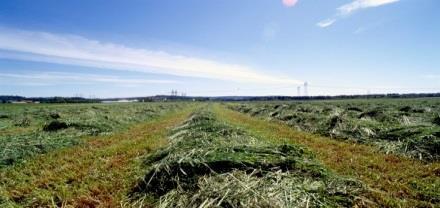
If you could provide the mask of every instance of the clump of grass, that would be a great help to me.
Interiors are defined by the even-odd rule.
[[[348,107],[347,110],[350,111],[362,112],[362,108],[361,110],[360,108],[351,106],[352,107]]]
[[[435,116],[432,122],[433,122],[433,124],[440,126],[440,114],[439,114]]]
[[[112,131],[116,128],[110,124],[112,123],[107,123],[104,121],[99,120],[99,121],[94,122],[88,121],[77,122],[69,123],[68,126],[82,132],[86,133],[88,135],[98,136],[97,135],[113,132]]]
[[[380,134],[377,137],[383,140],[392,141],[397,144],[396,149],[390,152],[398,153],[403,152],[409,157],[429,161],[435,161],[440,159],[440,128],[436,128],[421,126],[412,126],[411,128],[403,127],[395,128],[388,130],[384,131]],[[388,146],[388,150],[392,143],[385,143],[380,147]]]
[[[146,197],[156,199],[158,207],[274,207],[325,206],[350,206],[354,204],[354,198],[364,189],[359,182],[339,177],[333,174],[318,163],[311,154],[299,146],[291,145],[276,145],[253,137],[240,130],[227,125],[218,121],[210,114],[205,111],[192,116],[189,120],[174,130],[170,140],[171,144],[166,148],[148,157],[145,162],[148,169],[144,180],[140,181],[133,190],[133,198],[139,200]]]
[[[404,106],[400,108],[399,111],[406,112],[410,112],[412,110],[411,106]]]
[[[31,120],[29,117],[25,116],[20,118],[19,117],[16,121],[15,119],[14,126],[21,127],[26,127],[30,126],[32,121]]]
[[[61,118],[60,114],[56,112],[51,112],[49,115],[49,117],[53,119],[57,119]]]
[[[68,126],[65,122],[57,121],[59,120],[54,120],[47,124],[43,127],[43,131],[57,131],[59,130],[68,128]]]

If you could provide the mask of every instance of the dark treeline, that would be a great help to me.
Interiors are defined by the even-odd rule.
[[[122,99],[127,100],[136,100],[140,102],[174,101],[294,101],[321,100],[344,99],[367,99],[390,98],[429,98],[440,97],[440,93],[422,93],[400,94],[394,93],[392,94],[382,94],[360,95],[349,95],[327,96],[230,96],[208,97],[189,97],[161,95],[145,97],[116,98],[100,99],[93,99],[78,97],[29,97],[31,98],[20,96],[0,96],[0,103],[25,102],[33,103],[37,102],[42,103],[96,103],[104,101],[117,101]]]
[[[20,96],[0,96],[0,102],[3,103],[14,101],[23,100],[27,98]]]
[[[90,99],[79,97],[33,97],[13,96],[0,96],[0,102],[3,103],[23,102],[36,103],[36,102],[43,103],[97,103],[101,101],[97,99]]]

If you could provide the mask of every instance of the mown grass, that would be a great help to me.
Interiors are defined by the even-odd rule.
[[[440,99],[427,99],[381,99],[363,100],[359,99],[353,100],[320,101],[298,102],[262,102],[246,103],[230,105],[230,108],[250,115],[264,118],[270,120],[276,120],[281,121],[296,129],[322,135],[328,137],[354,141],[360,143],[373,145],[388,153],[400,154],[409,157],[427,161],[433,161],[440,160],[440,125],[439,121],[440,111]]]
[[[208,109],[194,114],[180,126],[173,130],[170,139],[170,145],[154,153],[146,159],[144,167],[148,170],[143,180],[140,181],[133,191],[134,205],[142,207],[146,206],[145,202],[156,202],[152,205],[159,207],[323,207],[345,207],[364,202],[356,196],[364,190],[362,184],[357,181],[338,176],[326,169],[314,159],[313,154],[296,145],[278,144],[251,136],[242,130],[221,122]]]
[[[81,137],[87,136],[108,135],[122,130],[133,124],[146,121],[162,114],[180,108],[186,104],[181,105],[166,103],[131,103],[129,104],[76,104],[52,105],[44,104],[38,105],[34,104],[26,105],[21,104],[17,105],[0,105],[0,168],[11,165],[39,154],[46,153],[61,148],[76,145],[82,142]]]
[[[83,143],[73,147],[59,149],[43,155],[39,155],[18,164],[0,169],[0,207],[118,207],[123,206],[127,198],[127,194],[137,180],[145,171],[141,169],[142,157],[167,143],[166,138],[168,130],[188,117],[193,107],[176,112],[168,113],[152,120],[135,125],[121,132],[109,135],[85,138]]]
[[[400,156],[387,154],[383,153],[376,148],[365,145],[329,139],[324,137],[307,133],[296,131],[289,126],[280,122],[263,120],[230,110],[224,106],[216,105],[215,110],[216,115],[224,121],[247,130],[252,134],[262,138],[266,138],[272,141],[285,142],[304,145],[317,155],[318,159],[323,162],[325,166],[342,175],[354,177],[359,179],[369,186],[369,192],[363,196],[375,203],[377,207],[438,207],[440,203],[440,162],[426,163]]]

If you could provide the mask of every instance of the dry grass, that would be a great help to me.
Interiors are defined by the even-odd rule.
[[[257,136],[275,141],[290,142],[304,145],[317,154],[318,159],[322,161],[326,166],[338,173],[344,175],[358,178],[369,186],[370,191],[365,197],[375,202],[379,207],[438,207],[440,202],[440,162],[427,163],[393,155],[387,155],[370,146],[334,140],[311,134],[295,131],[290,127],[280,122],[260,120],[225,108],[224,106],[216,105],[215,110],[219,118],[221,118],[225,121],[248,130],[253,134]]]
[[[168,129],[181,122],[190,114],[190,109],[176,113],[169,114],[145,123],[136,125],[123,132],[109,136],[93,137],[86,139],[85,143],[71,148],[65,148],[43,155],[38,156],[23,163],[0,170],[0,207],[14,207],[18,206],[33,207],[117,207],[122,205],[128,191],[143,173],[140,167],[142,156],[167,143],[165,138]]]

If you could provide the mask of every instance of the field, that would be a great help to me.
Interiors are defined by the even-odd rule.
[[[309,132],[333,138],[353,141],[364,144],[370,144],[379,148],[387,153],[394,153],[417,159],[429,161],[438,161],[440,158],[440,99],[408,100],[377,100],[336,101],[324,102],[269,103],[231,105],[230,108],[250,115],[283,122],[297,130]]]
[[[174,104],[159,104],[141,105],[137,104],[121,105],[104,105],[79,104],[75,105],[0,105],[0,145],[2,148],[0,151],[0,167],[14,164],[18,161],[25,159],[35,154],[44,153],[59,148],[75,145],[81,142],[80,137],[87,136],[108,135],[125,128],[132,124],[148,120],[173,109],[180,107]]]
[[[357,100],[290,102],[253,102],[231,103],[178,102],[115,104],[36,104],[0,105],[0,207],[440,207],[440,165],[439,161],[440,99],[382,100]]]

